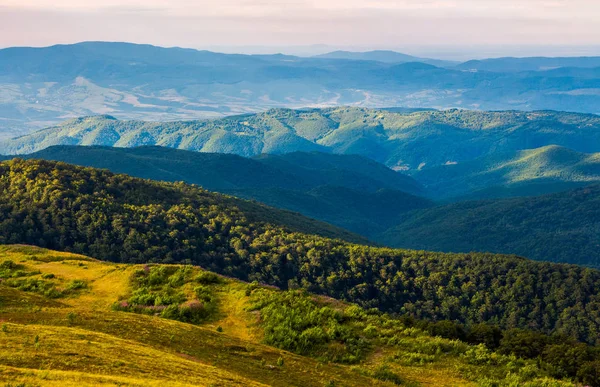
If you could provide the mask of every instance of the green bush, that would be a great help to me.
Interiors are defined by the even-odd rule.
[[[387,365],[382,365],[375,369],[372,375],[374,378],[383,381],[392,383],[398,385],[403,385],[404,383],[402,378],[396,374],[391,371]]]
[[[202,323],[211,317],[217,311],[217,300],[209,286],[199,285],[194,288],[195,297],[191,299],[187,298],[183,290],[183,286],[191,282],[194,268],[190,266],[179,267],[175,266],[150,266],[146,265],[143,269],[137,270],[133,275],[131,280],[133,288],[132,295],[128,299],[112,305],[114,310],[156,315],[166,318],[194,324]]]
[[[222,278],[216,274],[211,272],[203,271],[196,276],[195,281],[201,284],[206,285],[210,285],[222,283]]]

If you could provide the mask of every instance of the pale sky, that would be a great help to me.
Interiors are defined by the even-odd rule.
[[[334,47],[380,48],[466,46],[600,46],[600,0],[168,0],[0,0],[0,47],[17,46],[42,46],[92,40],[119,41],[199,48],[236,46],[267,46],[280,47],[322,44]]]

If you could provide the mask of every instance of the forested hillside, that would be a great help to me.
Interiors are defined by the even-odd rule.
[[[596,155],[585,155],[558,147],[548,147],[537,150],[517,152],[517,156],[500,156],[458,165],[423,170],[416,176],[429,185],[424,189],[411,178],[362,157],[314,153],[294,153],[282,155],[264,155],[251,159],[230,155],[202,153],[155,147],[132,148],[82,147],[60,146],[47,149],[24,157],[59,160],[82,165],[107,168],[113,171],[151,179],[193,183],[225,193],[293,211],[350,230],[378,243],[394,247],[454,252],[486,251],[517,254],[531,259],[599,266],[600,258],[595,248],[600,242],[598,230],[598,192],[596,188],[574,191],[570,187],[590,184],[597,175]],[[443,205],[402,191],[444,192],[448,194],[474,189],[473,195],[508,196],[517,194],[532,196],[511,200],[466,201]],[[562,190],[551,197],[537,197],[538,192]],[[489,189],[477,190],[489,184]],[[515,182],[497,185],[508,180]]]
[[[510,152],[552,145],[563,146],[579,152],[600,152],[600,116],[559,112],[490,112],[457,110],[402,113],[389,111],[339,107],[340,108],[301,110],[275,109],[262,113],[206,121],[170,122],[121,121],[109,116],[102,116],[78,118],[22,137],[0,143],[0,154],[27,154],[55,145],[98,145],[122,147],[134,147],[144,145],[156,145],[203,152],[232,153],[248,157],[264,153],[277,154],[299,151],[314,151],[343,154],[357,154],[384,164],[391,168],[413,172],[423,169],[447,164],[462,163],[501,152]]]
[[[183,181],[201,186],[205,188],[249,199],[254,199],[272,206],[299,212],[307,216],[333,224],[371,238],[397,224],[401,215],[411,210],[433,206],[430,200],[413,195],[423,193],[423,187],[413,179],[366,158],[354,155],[341,155],[297,152],[281,155],[262,155],[255,158],[245,158],[235,155],[192,152],[162,147],[123,148],[68,146],[54,146],[24,157],[30,159],[40,159],[62,161],[74,164],[108,169],[116,173],[125,173],[132,176],[167,181]]]
[[[414,177],[426,186],[428,194],[434,197],[459,199],[470,198],[487,198],[511,196],[529,196],[568,190],[580,186],[600,182],[600,153],[589,154],[577,152],[567,148],[552,145],[535,149],[496,153],[459,164],[447,165],[424,169],[415,173]]]
[[[428,320],[452,320],[468,324],[491,322],[503,328],[523,327],[564,334],[592,343],[598,340],[599,318],[600,271],[581,267],[529,261],[521,258],[482,253],[464,254],[448,254],[369,247],[297,232],[273,223],[280,217],[264,208],[204,191],[193,186],[146,181],[95,169],[78,167],[55,162],[12,160],[1,164],[0,243],[24,243],[85,254],[110,261],[134,263],[151,262],[196,264],[210,270],[246,280],[254,280],[286,289],[302,287],[310,291],[390,312],[395,312]]]
[[[574,190],[534,197],[474,201],[468,201],[416,211],[407,215],[402,223],[386,232],[378,240],[389,245],[409,248],[457,252],[486,251],[518,254],[532,259],[579,264],[600,267],[600,188],[599,184]]]

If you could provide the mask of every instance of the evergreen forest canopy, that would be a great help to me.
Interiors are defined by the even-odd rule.
[[[390,312],[432,321],[449,320],[469,325],[484,322],[496,324],[502,328],[527,328],[549,333],[559,333],[595,344],[598,339],[600,271],[583,267],[530,261],[522,258],[484,253],[450,254],[371,247],[294,231],[277,215],[262,207],[180,183],[162,183],[138,179],[105,171],[53,162],[15,159],[0,164],[1,214],[0,243],[22,243],[85,254],[110,261],[132,263],[154,262],[195,264],[210,270],[245,280],[256,281],[288,289],[301,287],[313,292]],[[295,224],[304,224],[297,216]]]

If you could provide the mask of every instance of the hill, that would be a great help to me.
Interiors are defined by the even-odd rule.
[[[155,146],[145,146],[133,148],[115,148],[103,146],[53,146],[35,153],[19,156],[28,159],[40,159],[60,161],[73,164],[108,169],[114,172],[155,180],[172,181],[184,181],[202,186],[207,189],[214,190],[253,188],[285,188],[299,190],[304,190],[326,185],[338,186],[362,191],[373,192],[383,189],[399,190],[414,194],[423,193],[423,187],[411,177],[391,170],[385,166],[363,157],[355,155],[341,155],[312,152],[298,152],[276,155],[262,155],[252,158],[241,157],[233,154],[211,153],[202,153]]]
[[[442,111],[423,111],[406,113],[343,107],[329,109],[297,110],[277,109],[253,115],[239,116],[210,121],[168,122],[121,121],[105,116],[79,118],[18,138],[0,142],[0,154],[26,154],[54,145],[97,145],[123,147],[134,147],[144,145],[156,145],[203,152],[232,153],[244,156],[252,156],[264,153],[277,154],[301,151],[361,155],[396,169],[411,171],[452,163],[461,163],[494,154],[555,145],[566,147],[579,152],[591,153],[600,151],[600,116],[558,112],[489,112],[456,110]]]
[[[430,207],[434,204],[426,199],[413,195],[424,193],[421,185],[411,178],[368,159],[354,155],[341,155],[297,152],[283,155],[262,155],[252,159],[228,154],[199,153],[162,147],[118,148],[99,147],[55,146],[23,157],[27,159],[56,160],[78,165],[109,169],[113,172],[162,181],[183,181],[216,191],[262,202],[268,205],[301,213],[306,216],[330,223],[367,237],[374,236],[396,224],[400,215],[414,209]]]
[[[457,66],[457,68],[468,70],[474,69],[483,71],[504,72],[519,72],[552,70],[558,68],[596,68],[600,67],[600,57],[533,57],[517,58],[508,57],[504,58],[493,58],[489,59],[468,61]]]
[[[600,266],[600,255],[598,251],[600,231],[600,185],[593,185],[575,190],[533,197],[461,202],[408,213],[400,224],[384,233],[377,240],[388,245],[409,248],[457,252],[486,251],[519,254],[534,259],[594,266]]]
[[[486,322],[496,324],[503,329],[527,328],[549,333],[558,333],[592,343],[598,340],[599,318],[595,308],[600,286],[600,272],[582,267],[530,261],[512,256],[488,254],[448,254],[372,247],[295,232],[276,223],[278,212],[186,185],[146,181],[95,169],[78,167],[56,162],[13,160],[0,164],[0,208],[5,215],[0,222],[0,243],[23,243],[89,255],[96,258],[123,263],[181,263],[198,265],[206,269],[248,281],[256,281],[286,289],[304,288],[309,291],[373,308],[431,321],[450,320],[469,325]],[[568,309],[577,313],[563,313]]]
[[[421,188],[412,180],[362,157],[312,153],[294,153],[282,155],[263,155],[250,159],[233,155],[209,154],[154,147],[131,148],[81,147],[60,146],[48,148],[25,158],[56,160],[80,165],[106,168],[114,172],[158,180],[188,182],[221,192],[282,208],[347,229],[379,243],[397,247],[460,252],[483,251],[518,254],[530,258],[595,266],[600,265],[594,247],[600,242],[595,235],[597,227],[596,206],[597,190],[593,189],[583,196],[571,190],[574,186],[591,184],[596,174],[596,157],[553,146],[489,157],[471,162],[421,170],[415,177],[427,184],[426,193],[441,197],[454,197],[456,204],[444,205],[401,191]],[[357,241],[358,237],[330,230],[320,223],[319,228],[305,227],[302,231]],[[532,196],[513,200],[464,201],[470,197],[487,197],[493,198],[515,196]],[[561,191],[557,196],[541,200],[539,193]]]
[[[251,189],[224,191],[236,196],[256,200],[274,207],[297,211],[306,216],[333,224],[371,239],[377,237],[380,233],[397,224],[404,214],[413,210],[432,207],[434,203],[427,199],[396,190],[382,189],[376,192],[368,192],[337,186],[321,186],[307,191],[297,191],[285,189]]]
[[[535,149],[493,154],[472,160],[464,163],[427,168],[417,172],[414,176],[425,185],[429,194],[435,197],[466,197],[473,198],[482,197],[487,198],[509,196],[527,196],[544,194],[590,184],[600,181],[600,154],[587,154],[578,152],[562,147],[552,145]]]
[[[442,329],[450,323],[414,326],[415,321],[395,318],[350,304],[300,291],[284,291],[219,276],[196,267],[180,265],[127,265],[102,262],[83,256],[24,246],[1,246],[0,251],[0,290],[2,326],[0,334],[0,380],[10,384],[49,386],[115,385],[230,386],[413,386],[473,386],[481,384],[567,387],[574,386],[571,377],[595,387],[593,347],[543,336],[532,336],[531,332],[502,332],[498,346],[493,341],[482,342],[492,338],[500,331],[482,325],[471,329],[467,340],[443,338],[450,333]],[[504,352],[519,339],[519,335],[545,340],[544,354],[534,356]],[[582,354],[568,365],[552,354],[568,345]]]
[[[421,58],[393,51],[385,50],[378,50],[363,52],[342,51],[340,50],[324,54],[316,55],[315,58],[334,59],[360,60],[377,61],[387,63],[396,63],[419,62],[433,65],[441,67],[456,65],[459,63],[435,59]]]
[[[0,50],[0,87],[4,92],[0,107],[0,138],[12,137],[57,124],[65,118],[105,114],[128,120],[142,119],[160,121],[189,120],[261,111],[271,108],[292,108],[318,106],[356,105],[366,107],[387,107],[391,106],[499,110],[566,110],[598,114],[600,81],[589,74],[589,68],[571,67],[568,76],[558,76],[545,71],[513,72],[510,64],[499,72],[471,70],[472,65],[462,68],[443,68],[421,63],[387,63],[369,60],[306,58],[282,55],[242,55],[124,43],[84,42],[77,44],[38,48],[16,47]],[[446,63],[431,62],[440,66]]]

